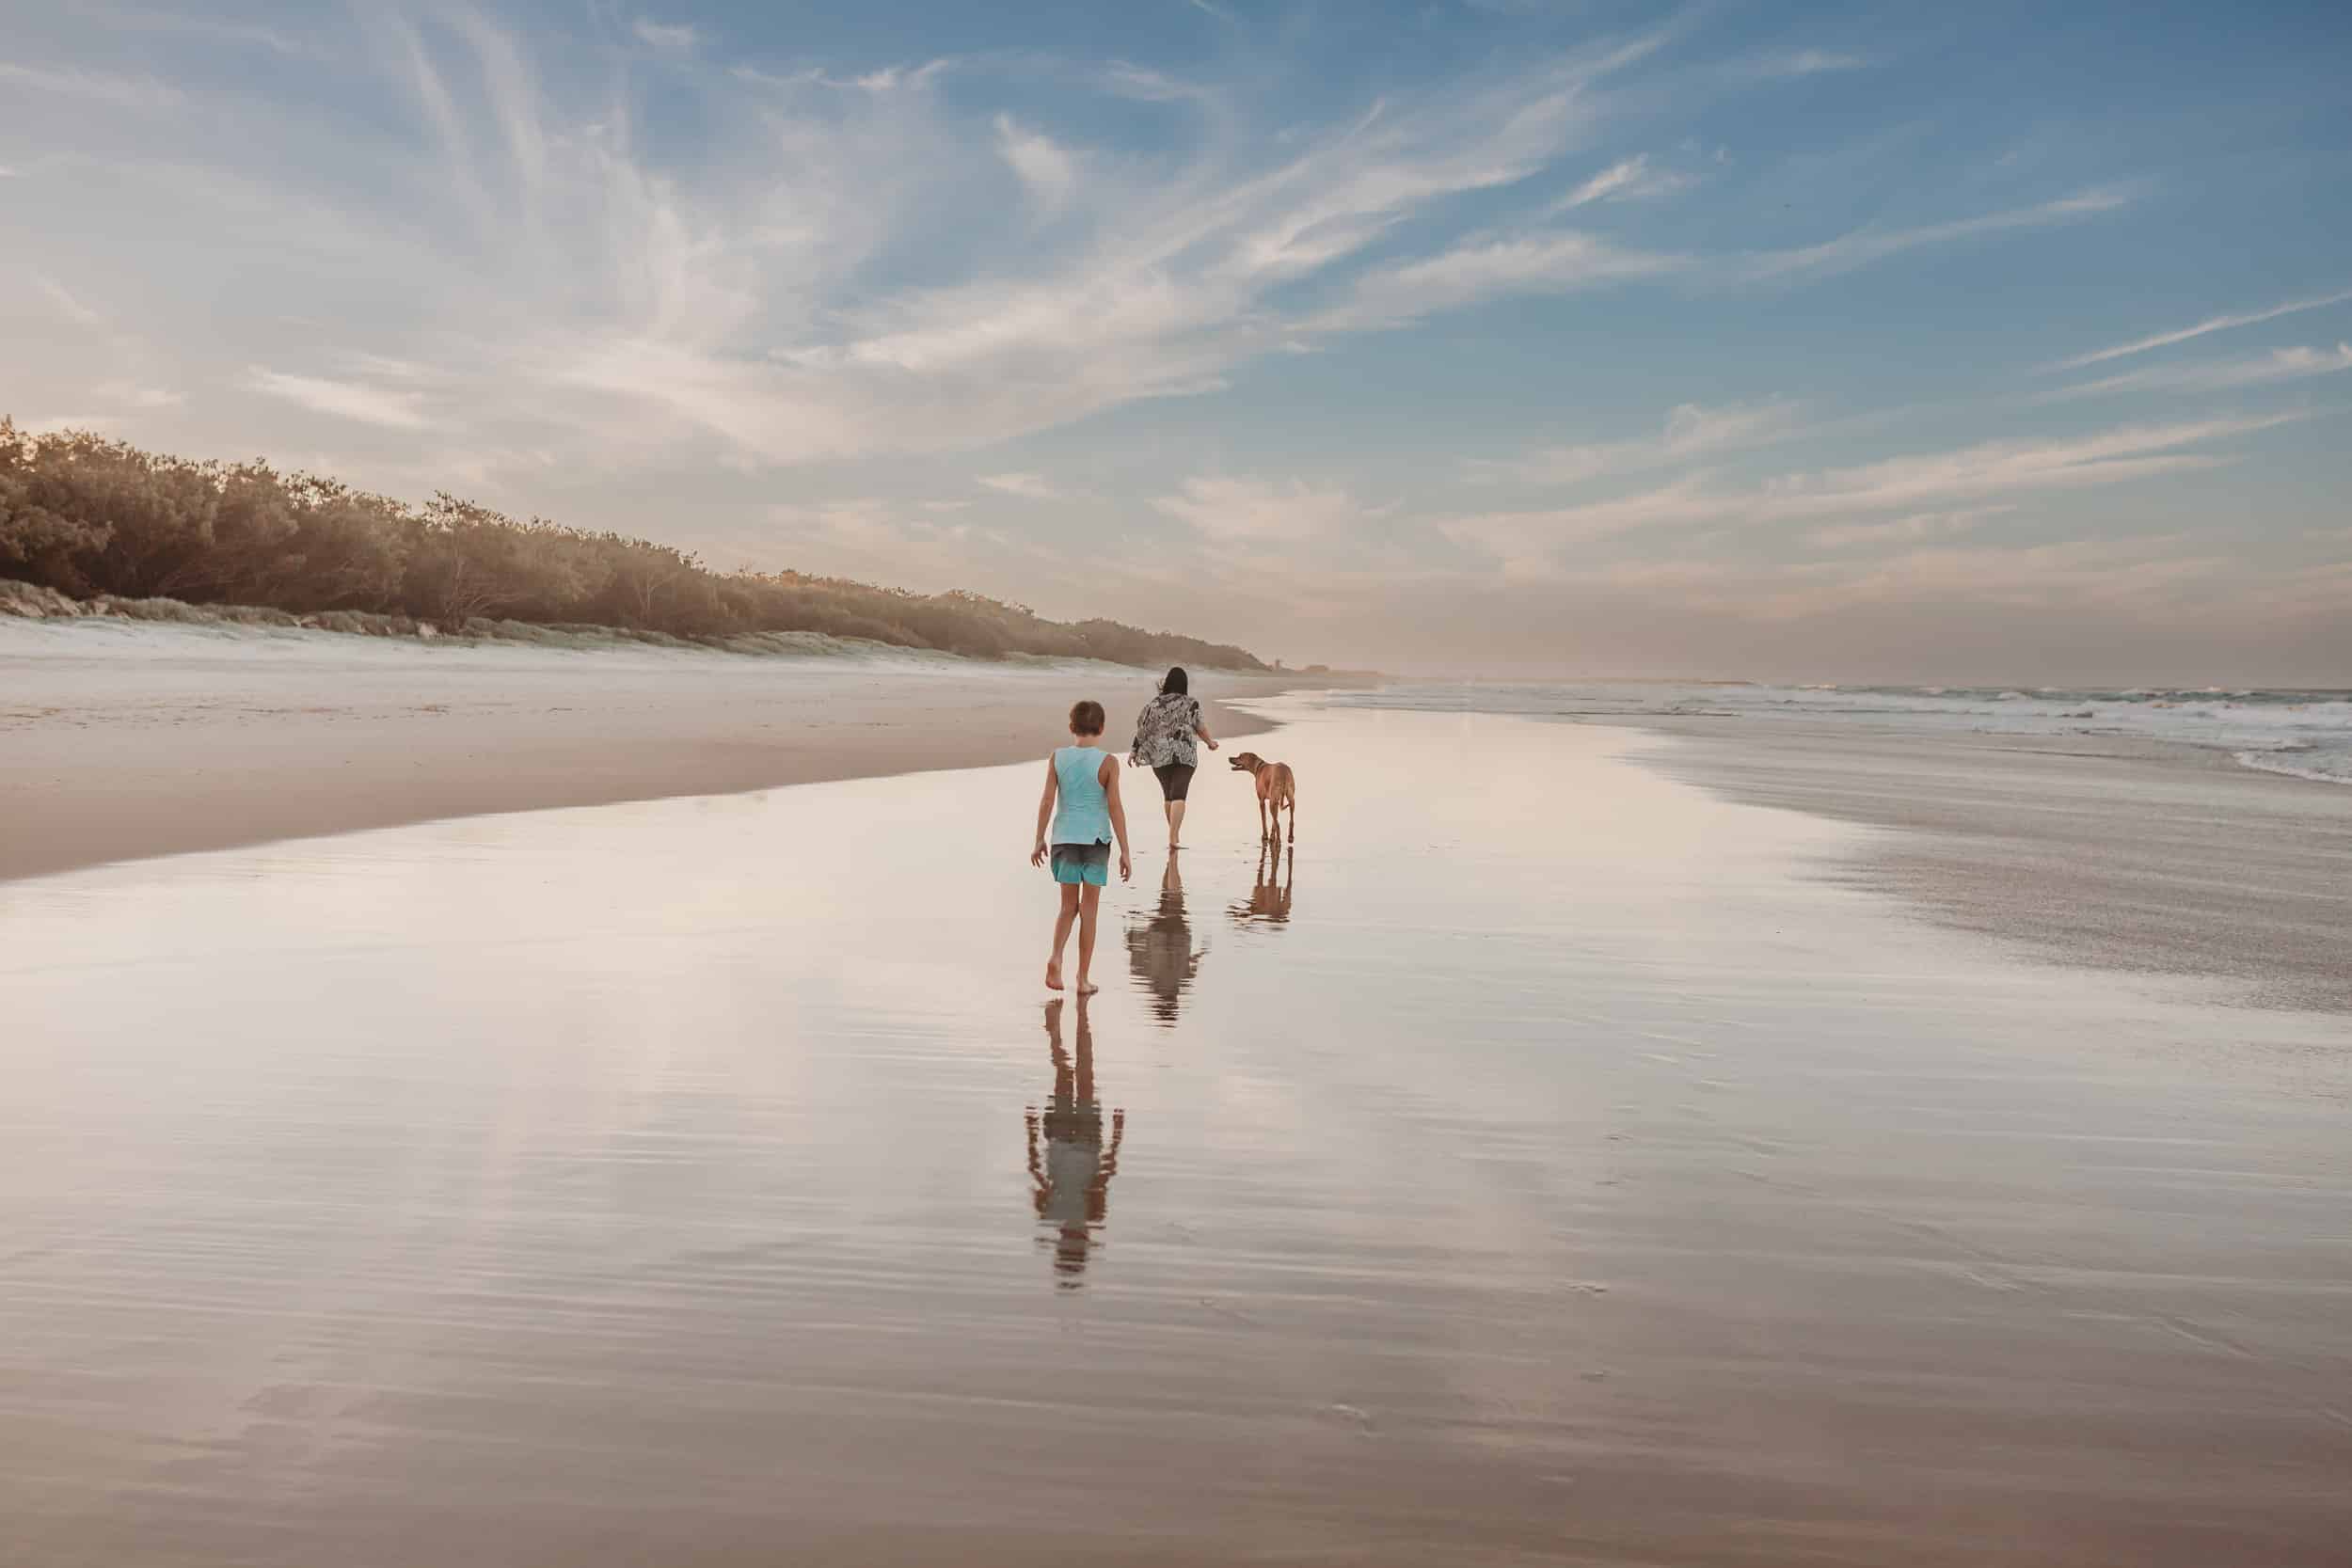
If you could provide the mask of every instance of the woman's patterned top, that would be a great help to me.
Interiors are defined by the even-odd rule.
[[[1146,766],[1158,767],[1172,764],[1197,766],[1198,753],[1195,732],[1202,721],[1199,700],[1185,694],[1161,693],[1140,711],[1131,752],[1135,759]]]

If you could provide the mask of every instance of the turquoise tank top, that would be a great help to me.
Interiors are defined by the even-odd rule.
[[[1110,843],[1113,838],[1106,796],[1098,775],[1109,754],[1093,747],[1059,747],[1052,756],[1057,784],[1057,807],[1052,825],[1052,844],[1083,844]]]

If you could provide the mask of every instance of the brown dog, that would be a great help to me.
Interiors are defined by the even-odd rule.
[[[1295,781],[1293,769],[1286,764],[1267,761],[1251,752],[1241,752],[1230,760],[1232,768],[1253,774],[1260,812],[1262,841],[1280,841],[1280,812],[1286,804],[1291,813],[1290,840],[1295,842]]]

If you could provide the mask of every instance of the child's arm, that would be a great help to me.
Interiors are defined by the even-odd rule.
[[[1116,760],[1107,758],[1099,775],[1105,790],[1107,809],[1116,833],[1120,854],[1120,872],[1122,881],[1131,879],[1132,871],[1127,825],[1120,785],[1120,774]]]
[[[1046,835],[1057,795],[1057,782],[1053,760],[1049,757],[1045,784],[1037,815],[1033,850],[1030,860],[1033,866],[1043,864],[1047,852]]]

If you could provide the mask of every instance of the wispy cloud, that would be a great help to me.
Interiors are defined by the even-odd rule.
[[[253,22],[124,6],[87,7],[113,33],[140,32],[181,36],[267,51],[288,57],[327,58],[332,52],[321,41]]]
[[[0,84],[12,84],[18,88],[133,110],[152,110],[171,107],[181,103],[183,96],[178,88],[151,78],[124,76],[66,68],[40,68],[10,61],[0,61]]]
[[[1830,549],[1913,543],[1971,530],[1987,518],[2015,512],[2018,508],[2012,503],[1949,511],[1919,513],[1883,522],[1833,525],[1812,530],[1803,534],[1804,543],[1816,548]]]
[[[2228,390],[2352,371],[2352,343],[2339,342],[2333,347],[2285,347],[2263,355],[2231,360],[2186,365],[2150,367],[2042,393],[2034,401],[2044,402],[2142,391],[2198,393]]]
[[[986,488],[999,493],[1031,500],[1042,501],[1062,499],[1063,491],[1046,477],[1036,473],[1016,471],[977,477],[977,483]]]
[[[1000,114],[995,122],[999,152],[1024,184],[1034,206],[1046,217],[1059,213],[1069,202],[1078,177],[1074,156],[1042,134],[1023,129],[1008,116]]]
[[[896,66],[847,77],[813,68],[781,74],[744,64],[729,68],[728,74],[739,82],[765,87],[790,90],[811,87],[878,96],[891,92],[901,86],[926,86],[945,71],[947,62],[938,61],[911,71]]]
[[[1847,271],[1913,249],[2018,230],[2049,227],[2115,211],[2131,203],[2136,193],[2125,187],[2105,187],[2042,203],[1941,223],[1893,230],[1860,229],[1815,245],[1767,253],[1754,258],[1740,271],[1753,280],[1827,276]]]
[[[95,388],[95,395],[109,404],[126,409],[150,410],[179,405],[184,403],[184,395],[175,390],[121,380],[104,383]]]
[[[1346,531],[1385,514],[1387,509],[1365,508],[1343,488],[1316,486],[1296,479],[1284,483],[1245,478],[1204,476],[1185,480],[1178,493],[1154,499],[1153,506],[1214,541],[1252,545],[1302,541]]]
[[[1469,82],[1439,79],[1336,119],[1257,123],[1242,88],[1184,83],[1147,65],[970,56],[851,72],[708,60],[688,24],[637,15],[631,40],[667,52],[661,91],[691,94],[714,155],[680,163],[646,142],[630,88],[585,84],[481,11],[365,12],[372,47],[358,55],[399,91],[408,123],[374,150],[380,189],[319,192],[291,164],[275,182],[266,160],[293,123],[257,122],[252,167],[187,171],[235,189],[239,232],[335,237],[341,275],[380,282],[382,297],[414,299],[435,330],[352,331],[344,347],[428,363],[431,386],[315,359],[308,375],[273,368],[250,388],[384,428],[460,431],[484,453],[561,451],[591,464],[708,457],[746,467],[980,448],[1145,399],[1193,396],[1221,388],[1242,365],[1491,300],[1718,274],[1737,259],[1671,254],[1548,224],[1460,234],[1461,199],[1551,176],[1612,128],[1612,84],[1675,36],[1668,28],[1558,55],[1523,57]],[[1150,151],[1046,135],[1040,86],[1175,104]],[[1587,209],[1662,191],[1675,178],[1644,154],[1584,168],[1568,199]],[[976,221],[1009,167],[1041,216],[1020,248],[972,245]],[[1821,272],[1955,230],[1857,236],[1772,266]],[[957,94],[925,90],[953,74]]]
[[[1214,104],[1223,96],[1217,85],[1143,67],[1123,59],[1106,65],[1083,68],[1075,74],[1094,89],[1108,95],[1141,103]]]
[[[2128,426],[2066,440],[1986,442],[1947,451],[1903,455],[1866,464],[1790,474],[1749,487],[1717,488],[1700,475],[1681,477],[1650,490],[1613,499],[1543,510],[1483,514],[1451,519],[1439,526],[1450,540],[1491,554],[1515,571],[1541,573],[1561,546],[1649,529],[1710,524],[1751,525],[1803,522],[1937,506],[1983,499],[2102,486],[2220,467],[2229,457],[2192,450],[2287,421],[2284,416],[2266,419],[2224,419],[2158,426]]]
[[[1427,316],[1504,295],[1562,293],[1675,272],[1690,264],[1685,258],[1624,249],[1596,235],[1565,230],[1534,235],[1474,240],[1428,259],[1373,269],[1358,278],[1345,302],[1299,324],[1306,331],[1356,331],[1406,325]]]
[[[107,325],[103,316],[79,299],[62,284],[43,274],[36,272],[30,275],[36,286],[63,318],[76,325],[95,329]]]
[[[2304,298],[2252,311],[2217,315],[2186,327],[2163,332],[2058,362],[2046,368],[2057,371],[2074,370],[2183,342],[2208,334],[2264,323],[2290,315],[2352,301],[2352,289],[2319,296]]]
[[[1041,566],[1050,566],[1015,537],[977,524],[958,520],[935,507],[913,506],[887,496],[861,496],[816,501],[772,503],[766,510],[772,544],[782,549],[787,559],[800,562],[803,548],[820,552],[829,570],[843,570],[921,591],[938,591],[967,584],[966,570],[977,557],[1011,557],[1031,566],[1030,578]]]
[[[1744,64],[1746,73],[1767,79],[1795,78],[1823,73],[1866,69],[1873,63],[1867,56],[1851,52],[1817,48],[1804,48],[1772,52],[1756,56]]]
[[[1923,546],[1861,561],[1811,562],[1726,568],[1701,563],[1691,573],[1649,584],[1650,597],[1678,600],[1688,610],[1781,623],[1824,619],[1868,606],[1887,609],[1965,606],[1980,616],[2000,610],[2061,610],[2074,617],[2095,611],[2142,615],[2160,612],[2227,576],[2233,562],[2176,534],[2154,534],[2113,540],[2068,540],[2021,544]]]
[[[1757,446],[1787,438],[1798,432],[1801,410],[1793,403],[1779,402],[1709,408],[1694,404],[1680,404],[1670,412],[1659,436],[1641,439],[1546,447],[1509,460],[1472,459],[1464,465],[1468,477],[1481,483],[1506,482],[1538,485],[1576,483],[1695,460],[1713,453]]]
[[[1668,195],[1691,183],[1687,176],[1652,167],[1647,154],[1637,154],[1613,164],[1577,185],[1547,210],[1549,215],[1602,201],[1653,198]]]
[[[254,366],[246,380],[249,388],[325,414],[383,427],[406,430],[423,430],[432,424],[420,406],[421,401],[418,393],[386,388],[360,382],[302,376]]]
[[[1216,389],[1232,367],[1297,341],[1268,307],[1274,291],[1323,285],[1407,218],[1460,194],[1517,183],[1571,147],[1591,122],[1580,90],[1650,45],[1636,43],[1549,62],[1486,87],[1414,103],[1383,103],[1355,121],[1285,142],[1287,154],[1273,164],[1232,166],[1219,149],[1165,179],[1136,178],[1071,188],[1091,239],[1073,254],[1034,263],[1025,274],[910,291],[851,303],[827,318],[837,329],[778,345],[772,362],[813,379],[807,395],[839,409],[886,396],[899,407],[914,386],[946,417],[926,421],[876,413],[871,451],[914,444],[971,445],[1041,428],[1121,403]],[[1320,331],[1364,329],[1506,287],[1558,287],[1580,261],[1590,272],[1649,270],[1617,262],[1611,247],[1575,236],[1435,259],[1424,270],[1368,278],[1345,304],[1313,323]],[[938,157],[942,177],[963,166],[960,147]],[[1032,188],[1059,189],[1059,175],[1041,165]]]
[[[643,16],[634,19],[631,31],[639,40],[653,48],[665,51],[685,52],[694,50],[702,40],[699,30],[691,24],[660,22]]]
[[[1986,442],[1947,452],[1899,456],[1862,465],[1788,476],[1765,486],[1763,511],[1772,517],[1795,517],[1820,511],[1857,512],[1959,497],[2112,483],[2152,474],[2212,466],[2223,459],[2182,451],[2290,422],[2293,416],[2219,419],[2153,426],[2125,426],[2070,439]]]

